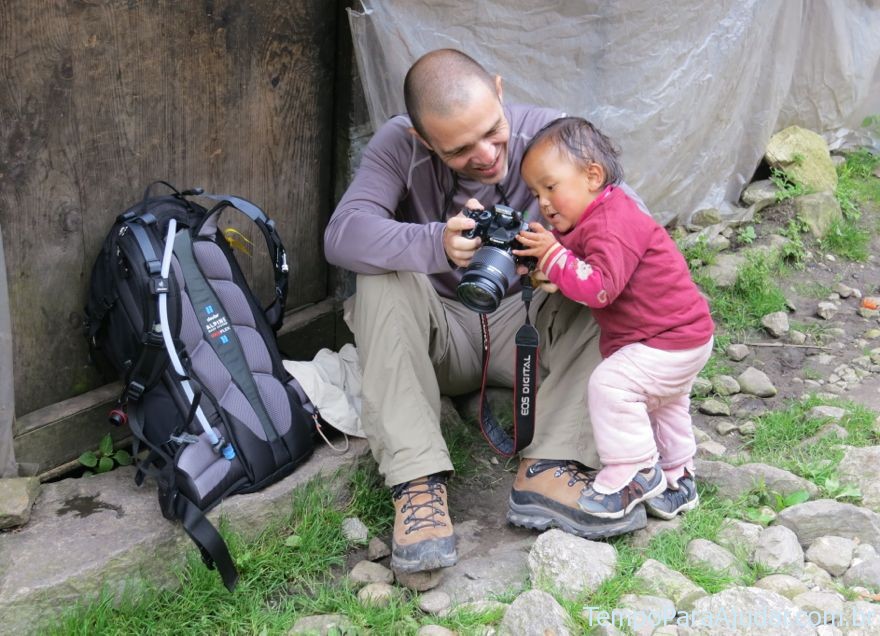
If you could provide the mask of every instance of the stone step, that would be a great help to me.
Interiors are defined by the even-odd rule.
[[[174,572],[185,562],[186,551],[196,549],[179,524],[166,521],[159,510],[155,484],[150,479],[141,489],[135,485],[133,466],[86,478],[71,478],[43,485],[29,521],[25,526],[0,533],[0,636],[36,634],[62,611],[76,603],[96,598],[104,587],[118,596],[125,589],[136,591],[147,584],[170,589],[179,584]],[[222,515],[231,530],[245,537],[255,537],[271,520],[282,517],[289,511],[292,490],[318,476],[329,478],[352,466],[369,449],[365,440],[352,438],[349,450],[340,455],[323,445],[317,448],[312,458],[285,479],[256,493],[232,496],[209,513],[208,518],[217,526]]]

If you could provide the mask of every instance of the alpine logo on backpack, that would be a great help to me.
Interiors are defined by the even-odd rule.
[[[121,424],[127,420],[132,432],[136,458],[143,445],[146,456],[139,459],[136,480],[139,486],[147,475],[157,480],[160,509],[167,519],[180,520],[208,566],[217,568],[227,588],[233,590],[238,575],[225,543],[203,514],[231,494],[256,491],[286,476],[311,455],[318,413],[297,382],[284,368],[275,337],[283,319],[288,280],[286,254],[273,222],[255,205],[239,197],[205,194],[199,189],[179,191],[165,182],[156,182],[168,186],[173,193],[154,197],[149,186],[142,200],[117,217],[93,266],[86,310],[86,330],[94,360],[108,362],[114,373],[123,380],[124,390],[110,420]],[[221,210],[238,209],[260,228],[272,257],[275,286],[273,302],[264,310],[250,289],[226,239],[216,226]],[[218,202],[209,210],[192,199],[196,196]]]

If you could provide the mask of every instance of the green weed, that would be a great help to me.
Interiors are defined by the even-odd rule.
[[[870,253],[869,247],[872,234],[866,230],[859,228],[853,220],[843,219],[834,222],[826,234],[820,241],[820,246],[823,250],[854,262],[866,262]]]
[[[109,433],[101,439],[98,450],[92,451],[87,451],[81,454],[78,459],[79,463],[89,469],[94,469],[85,471],[84,475],[98,474],[110,471],[117,466],[129,466],[132,462],[132,458],[129,452],[123,449],[114,450],[112,437]]]
[[[880,163],[880,156],[872,155],[866,148],[848,155],[844,164],[838,167],[838,184],[835,195],[840,205],[845,218],[850,221],[858,220],[861,215],[859,204],[867,201],[880,202],[880,180],[872,176],[873,171]]]
[[[799,196],[807,194],[807,188],[802,184],[798,182],[781,170],[777,168],[771,168],[770,180],[777,187],[776,201],[779,202]]]

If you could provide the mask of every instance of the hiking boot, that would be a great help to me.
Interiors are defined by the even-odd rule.
[[[678,489],[668,488],[659,495],[645,502],[646,511],[653,516],[668,520],[673,518],[681,512],[693,509],[697,506],[699,500],[693,475],[686,469],[684,475],[677,481]]]
[[[393,486],[392,493],[396,514],[393,532],[391,568],[400,572],[411,573],[453,566],[457,560],[454,532],[447,505],[446,481],[443,475],[435,474]]]
[[[659,465],[654,466],[637,472],[633,479],[620,490],[608,494],[597,492],[593,487],[591,482],[582,492],[578,500],[578,504],[581,510],[593,516],[605,519],[621,519],[641,503],[664,492],[666,485],[665,476]]]
[[[613,520],[598,518],[583,511],[578,507],[578,498],[594,473],[577,461],[522,459],[509,499],[508,521],[514,525],[540,530],[554,527],[583,538],[594,539],[616,536],[644,528],[647,523],[644,507],[638,506],[622,518]]]

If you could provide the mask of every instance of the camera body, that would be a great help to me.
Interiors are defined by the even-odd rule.
[[[467,238],[481,238],[482,244],[467,267],[456,290],[458,297],[465,306],[478,313],[491,313],[497,309],[511,284],[519,278],[516,271],[518,265],[526,265],[530,271],[535,267],[537,260],[532,257],[518,257],[512,254],[512,250],[524,248],[517,239],[518,232],[529,229],[523,213],[503,205],[496,205],[492,209],[480,210],[466,210],[466,216],[475,220],[476,225],[472,230],[462,233]]]

